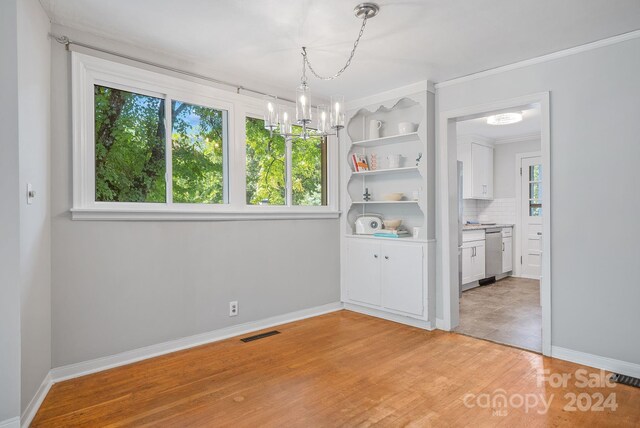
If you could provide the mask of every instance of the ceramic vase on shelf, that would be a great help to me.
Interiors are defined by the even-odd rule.
[[[375,139],[380,138],[380,128],[382,127],[383,123],[382,121],[378,120],[371,120],[369,123],[369,139]]]

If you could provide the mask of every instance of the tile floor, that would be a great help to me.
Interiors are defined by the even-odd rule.
[[[537,352],[541,352],[541,308],[540,303],[539,280],[508,277],[490,285],[478,287],[464,292],[460,301],[460,325],[456,328],[457,332],[474,337],[485,339],[526,349]]]

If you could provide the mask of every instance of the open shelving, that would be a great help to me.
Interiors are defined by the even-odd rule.
[[[418,140],[419,138],[417,131],[411,133],[391,135],[372,139],[358,141],[354,141],[352,144],[355,146],[364,147],[375,147],[383,145],[404,143],[409,141]]]
[[[418,172],[418,166],[409,166],[411,167],[391,168],[372,170],[353,172],[352,175],[357,176],[368,176],[384,174],[400,173],[407,172]]]

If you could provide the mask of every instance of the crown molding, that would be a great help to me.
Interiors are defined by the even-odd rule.
[[[538,64],[546,62],[611,45],[638,38],[640,38],[640,29],[626,33],[570,48],[510,64],[478,72],[441,82],[435,84],[435,88],[438,89],[463,83],[489,76]]]
[[[534,133],[529,133],[511,137],[497,138],[493,140],[494,145],[513,143],[529,141],[537,140],[541,140],[541,135],[538,131]]]

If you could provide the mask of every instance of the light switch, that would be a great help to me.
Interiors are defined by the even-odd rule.
[[[32,204],[35,197],[35,191],[34,191],[31,183],[28,183],[27,186],[27,204]]]

